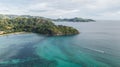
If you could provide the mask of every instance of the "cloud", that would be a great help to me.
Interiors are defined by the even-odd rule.
[[[119,0],[114,0],[114,1],[113,0],[96,0],[96,1],[94,1],[94,3],[90,4],[87,5],[88,8],[90,8],[90,9],[94,9],[94,10],[106,10],[106,9],[111,9],[112,8],[114,9],[115,8],[117,7],[118,8],[120,5],[119,4],[120,2]],[[113,7],[114,7],[114,8]]]
[[[31,9],[44,9],[48,8],[48,3],[35,3],[37,4],[32,5],[34,4],[29,5],[28,8]]]
[[[59,9],[55,10],[52,10],[52,12],[55,12],[51,14],[55,16],[60,16],[72,13],[75,13],[79,11],[79,10],[74,9],[76,10],[64,10]]]
[[[0,13],[7,14],[25,14],[36,15],[48,17],[52,18],[61,16],[64,17],[77,17],[75,16],[89,18],[102,19],[106,18],[106,17],[109,19],[109,18],[114,16],[111,14],[115,14],[118,17],[119,12],[118,12],[120,8],[120,0],[113,0],[115,1],[111,0],[51,0],[53,1],[49,0],[23,0],[25,1],[18,0],[14,1],[8,0],[2,0],[1,2],[0,0],[0,4],[1,10],[0,8]],[[107,16],[108,14],[110,15],[107,17]],[[101,17],[102,16],[104,17]]]

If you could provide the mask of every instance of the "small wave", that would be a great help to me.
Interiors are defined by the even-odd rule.
[[[105,51],[96,49],[89,48],[85,48],[93,51],[95,51],[101,53],[105,53]]]

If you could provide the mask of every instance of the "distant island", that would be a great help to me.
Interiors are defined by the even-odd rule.
[[[62,21],[67,22],[95,22],[95,20],[91,19],[85,19],[76,17],[74,18],[68,18],[70,19],[66,18],[62,19],[61,18],[57,19],[52,19],[53,21],[64,22]]]
[[[49,19],[37,16],[22,15],[21,16],[15,15],[0,15],[0,32],[1,36],[3,34],[11,33],[20,32],[31,32],[41,34],[53,36],[68,35],[72,35],[79,34],[79,31],[76,29],[72,27],[60,25],[56,25],[50,20]]]

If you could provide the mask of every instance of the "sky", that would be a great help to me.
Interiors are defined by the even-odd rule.
[[[96,19],[100,20],[98,19],[109,20],[120,20],[120,0],[0,0],[0,14],[8,14],[23,15],[27,15],[40,16],[50,18],[71,18],[76,17],[89,18]]]

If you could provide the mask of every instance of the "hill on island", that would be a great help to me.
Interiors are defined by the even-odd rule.
[[[60,25],[56,25],[50,20],[49,19],[37,16],[22,15],[21,16],[15,15],[0,15],[0,34],[12,33],[17,32],[30,32],[42,34],[47,35],[70,35],[79,34],[79,31],[76,29],[72,27]]]
[[[64,19],[59,18],[57,19],[53,19],[53,21],[64,22],[62,21],[69,22],[94,22],[96,20],[91,19],[87,19],[75,17],[76,18],[68,18],[70,19],[66,18],[62,18]]]

